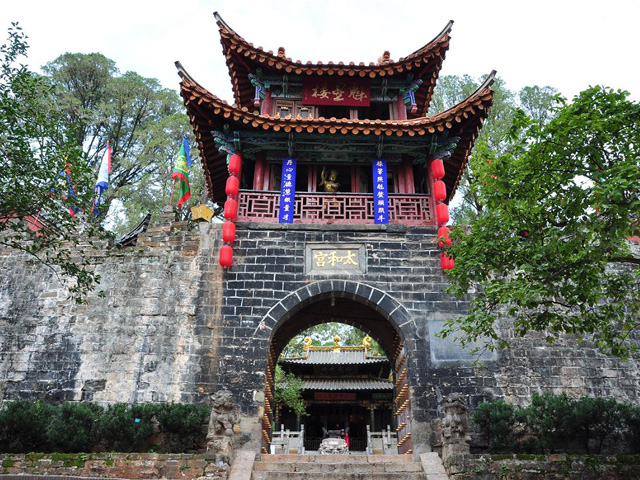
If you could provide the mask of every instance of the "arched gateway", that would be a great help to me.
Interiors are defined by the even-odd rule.
[[[267,451],[272,438],[273,378],[276,358],[288,341],[305,328],[334,319],[363,329],[381,344],[391,363],[393,386],[392,416],[400,453],[428,450],[429,425],[442,393],[434,385],[434,368],[454,362],[445,343],[431,351],[435,333],[446,319],[464,310],[464,306],[444,294],[446,280],[443,271],[452,268],[453,260],[442,253],[437,237],[448,236],[448,203],[454,194],[475,141],[492,102],[492,75],[467,99],[437,115],[428,116],[431,97],[449,44],[452,21],[428,44],[395,62],[386,51],[375,64],[314,63],[290,60],[282,47],[275,54],[250,44],[215,14],[233,87],[234,105],[228,104],[198,84],[178,62],[181,91],[200,151],[210,200],[224,206],[225,221],[216,253],[225,272],[220,286],[224,300],[221,308],[219,361],[205,367],[218,370],[217,383],[235,391],[245,412],[253,412],[266,382],[265,414],[262,419],[263,451]],[[264,382],[264,362],[269,364]]]
[[[269,452],[276,405],[274,405],[275,367],[278,357],[291,338],[310,327],[327,322],[339,322],[349,324],[366,332],[378,342],[391,362],[391,373],[392,395],[388,411],[378,414],[388,419],[397,434],[397,452],[413,454],[410,423],[410,407],[408,376],[408,356],[404,340],[406,335],[413,336],[415,324],[402,305],[385,292],[363,283],[348,281],[326,281],[314,282],[297,290],[275,305],[264,318],[265,325],[271,327],[270,345],[267,363],[264,416],[262,421],[263,453]],[[356,393],[342,394],[335,392],[333,398],[329,395],[324,396],[323,401],[313,405],[313,413],[307,421],[307,431],[317,431],[323,419],[325,423],[330,416],[329,411],[338,409],[347,418],[355,412],[366,412],[366,420],[360,423],[360,435],[366,423],[370,431],[376,431],[375,406],[368,401],[357,402]],[[326,372],[325,379],[332,379],[330,372]],[[353,386],[346,388],[352,390]]]

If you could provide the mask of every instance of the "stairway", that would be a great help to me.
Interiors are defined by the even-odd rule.
[[[449,480],[437,453],[420,455],[420,461],[416,461],[409,455],[257,455],[252,470],[251,480]]]

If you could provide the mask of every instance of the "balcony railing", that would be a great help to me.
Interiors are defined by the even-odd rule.
[[[339,193],[341,194],[295,192],[294,223],[343,224],[374,224],[373,207],[373,194]],[[389,222],[393,224],[420,225],[435,225],[430,195],[420,194],[388,194]],[[240,191],[239,202],[238,221],[251,221],[269,223],[277,223],[280,198],[280,193],[271,191]]]

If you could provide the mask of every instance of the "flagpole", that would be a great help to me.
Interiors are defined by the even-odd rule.
[[[172,189],[171,197],[170,201],[170,205],[173,206],[172,204],[174,192],[175,190],[175,186],[177,182],[178,181],[174,179],[174,181]]]

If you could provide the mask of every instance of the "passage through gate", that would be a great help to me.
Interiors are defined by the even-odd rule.
[[[351,453],[384,454],[413,454],[410,426],[410,401],[408,380],[407,355],[401,336],[390,321],[365,304],[344,298],[331,297],[318,300],[292,314],[273,334],[267,368],[264,413],[262,421],[262,453],[296,454],[317,451],[327,438],[343,439]],[[303,414],[286,401],[287,391],[296,381],[300,391],[300,399],[304,406]]]

